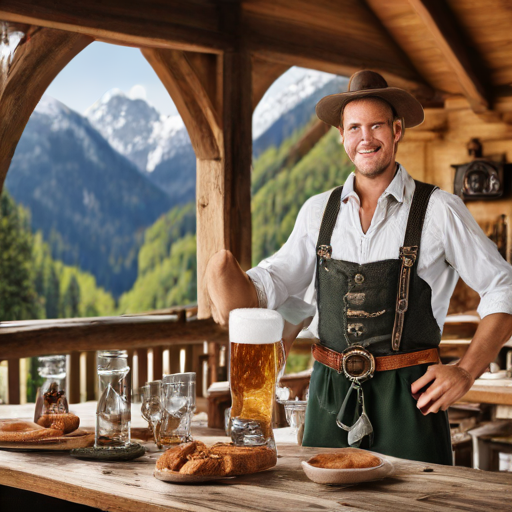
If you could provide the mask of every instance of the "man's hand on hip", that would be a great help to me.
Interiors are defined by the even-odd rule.
[[[437,364],[429,367],[424,375],[411,385],[411,391],[413,395],[418,394],[422,389],[426,388],[420,395],[417,402],[417,406],[421,411],[425,415],[429,413],[435,413],[441,410],[444,411],[451,405],[467,393],[474,383],[474,379],[468,371],[458,366]]]

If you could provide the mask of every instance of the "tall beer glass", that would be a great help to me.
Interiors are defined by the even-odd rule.
[[[230,311],[229,331],[231,355],[230,370],[230,385],[232,398],[231,417],[231,436],[234,444],[251,446],[262,445],[275,446],[272,429],[272,414],[275,395],[276,380],[283,358],[282,336],[284,321],[280,314],[275,311],[266,309],[250,308]]]

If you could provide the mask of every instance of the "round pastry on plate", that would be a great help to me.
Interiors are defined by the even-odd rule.
[[[391,475],[394,469],[392,464],[388,460],[376,453],[354,448],[343,448],[336,451],[327,453],[321,453],[302,463],[303,470],[308,478],[317,483],[332,485],[346,485],[370,481],[380,479]]]

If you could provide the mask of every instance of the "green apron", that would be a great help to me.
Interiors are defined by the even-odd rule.
[[[441,334],[431,308],[431,288],[416,274],[416,264],[412,266],[409,291],[409,306],[406,313],[399,352],[392,351],[391,343],[397,296],[397,287],[401,263],[399,259],[386,260],[360,265],[356,263],[324,257],[325,251],[318,257],[316,282],[319,317],[319,332],[320,344],[339,353],[354,345],[361,345],[376,357],[434,348],[439,345]],[[416,406],[416,401],[411,394],[411,384],[425,373],[427,364],[402,369],[376,372],[372,378],[362,384],[367,415],[373,427],[373,439],[366,435],[360,446],[384,454],[413,460],[452,465],[452,456],[450,430],[446,411],[423,416]],[[337,426],[336,418],[351,384],[346,376],[316,361],[311,379],[303,442],[303,446],[334,447],[348,447],[348,433]],[[433,186],[417,182],[409,217],[403,246],[418,246],[419,253],[423,221]],[[342,186],[332,192],[324,214],[317,245],[330,248],[331,238],[339,211]],[[356,411],[356,393],[352,393],[346,408],[345,423],[352,424],[355,419],[350,417],[350,411]]]

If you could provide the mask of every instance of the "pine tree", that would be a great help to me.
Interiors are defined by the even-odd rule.
[[[72,274],[67,288],[64,294],[63,300],[63,304],[64,316],[70,318],[80,317],[79,307],[80,305],[80,287],[76,277],[74,274]]]
[[[0,321],[33,319],[43,316],[42,308],[34,285],[35,277],[32,264],[32,254],[33,238],[30,228],[30,221],[28,212],[20,206],[17,206],[5,189],[0,198]]]
[[[59,308],[60,304],[60,281],[57,275],[54,264],[50,265],[50,266],[46,284],[45,289],[45,295],[46,301],[45,305],[46,313],[46,318],[59,318],[60,314]]]

